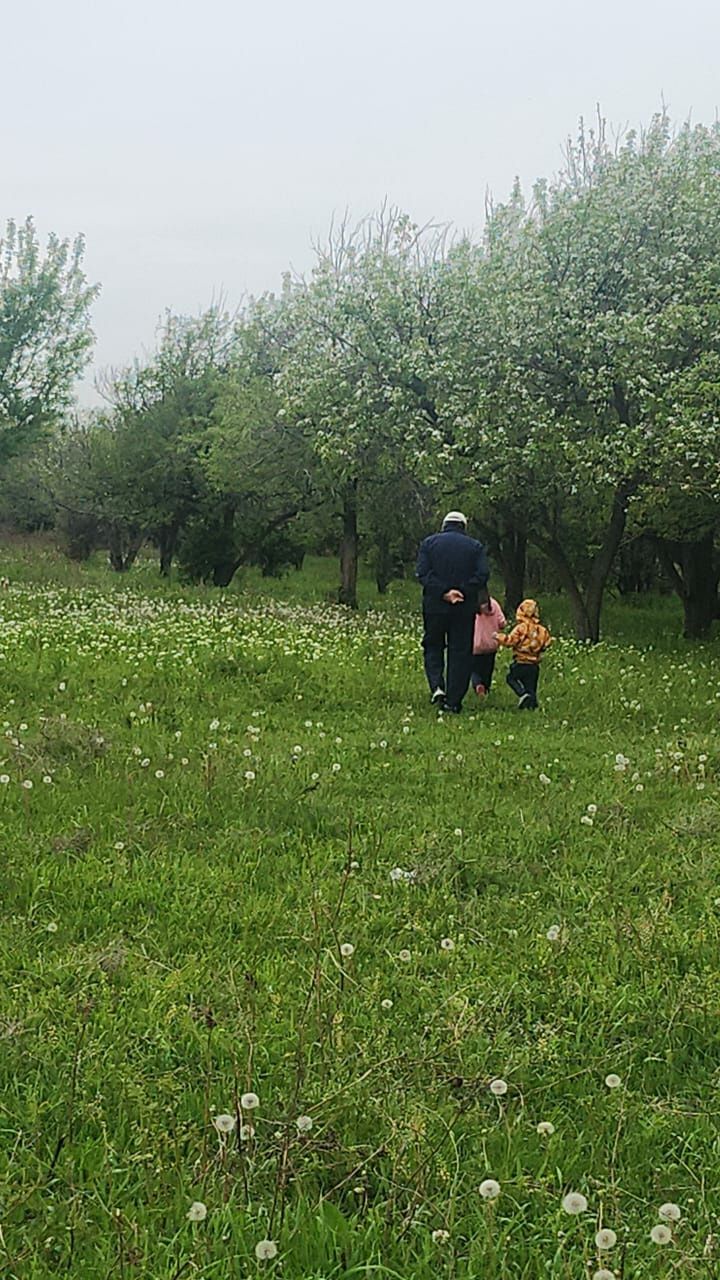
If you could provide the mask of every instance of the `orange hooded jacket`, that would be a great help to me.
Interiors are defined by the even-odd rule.
[[[498,634],[498,644],[513,649],[515,662],[538,665],[542,655],[552,642],[549,631],[540,622],[537,601],[527,598],[516,609],[516,624],[508,635]]]

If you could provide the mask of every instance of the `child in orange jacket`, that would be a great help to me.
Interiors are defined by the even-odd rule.
[[[506,678],[507,682],[518,697],[519,710],[538,708],[537,691],[541,658],[552,642],[552,637],[540,620],[537,602],[527,598],[518,607],[516,613],[516,624],[508,635],[497,634],[498,645],[513,649],[513,659]]]

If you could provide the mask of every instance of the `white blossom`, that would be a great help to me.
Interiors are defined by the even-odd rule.
[[[671,1201],[660,1206],[658,1210],[658,1216],[667,1222],[676,1222],[680,1221],[682,1214],[680,1207]]]
[[[256,1109],[260,1104],[260,1100],[258,1096],[255,1092],[250,1091],[243,1094],[240,1100],[240,1104],[243,1111],[248,1111]]]
[[[207,1206],[202,1202],[196,1201],[191,1204],[186,1216],[189,1222],[201,1222],[205,1220],[207,1216]]]

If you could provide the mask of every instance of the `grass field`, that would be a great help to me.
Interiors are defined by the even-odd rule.
[[[379,610],[349,616],[324,604],[335,570],[320,564],[275,586],[251,578],[224,598],[204,590],[158,589],[149,565],[120,585],[101,566],[80,572],[41,552],[0,555],[11,585],[0,594],[3,747],[0,753],[0,1275],[30,1280],[49,1277],[231,1280],[263,1274],[301,1280],[392,1277],[396,1280],[629,1280],[720,1276],[720,1056],[719,645],[682,646],[671,602],[609,607],[608,642],[590,651],[561,639],[544,666],[539,714],[519,715],[501,674],[489,703],[445,724],[428,710],[420,670],[414,590],[402,585]],[[565,626],[560,602],[546,609],[556,632]],[[664,1222],[658,1208],[677,1203],[681,1220]]]

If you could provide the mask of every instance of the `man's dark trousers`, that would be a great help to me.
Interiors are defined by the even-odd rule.
[[[460,707],[469,685],[473,654],[474,612],[461,605],[447,605],[444,611],[424,611],[424,630],[423,645],[425,670],[431,693],[440,688],[445,690],[447,706]],[[447,683],[445,679],[445,653],[447,649]]]

